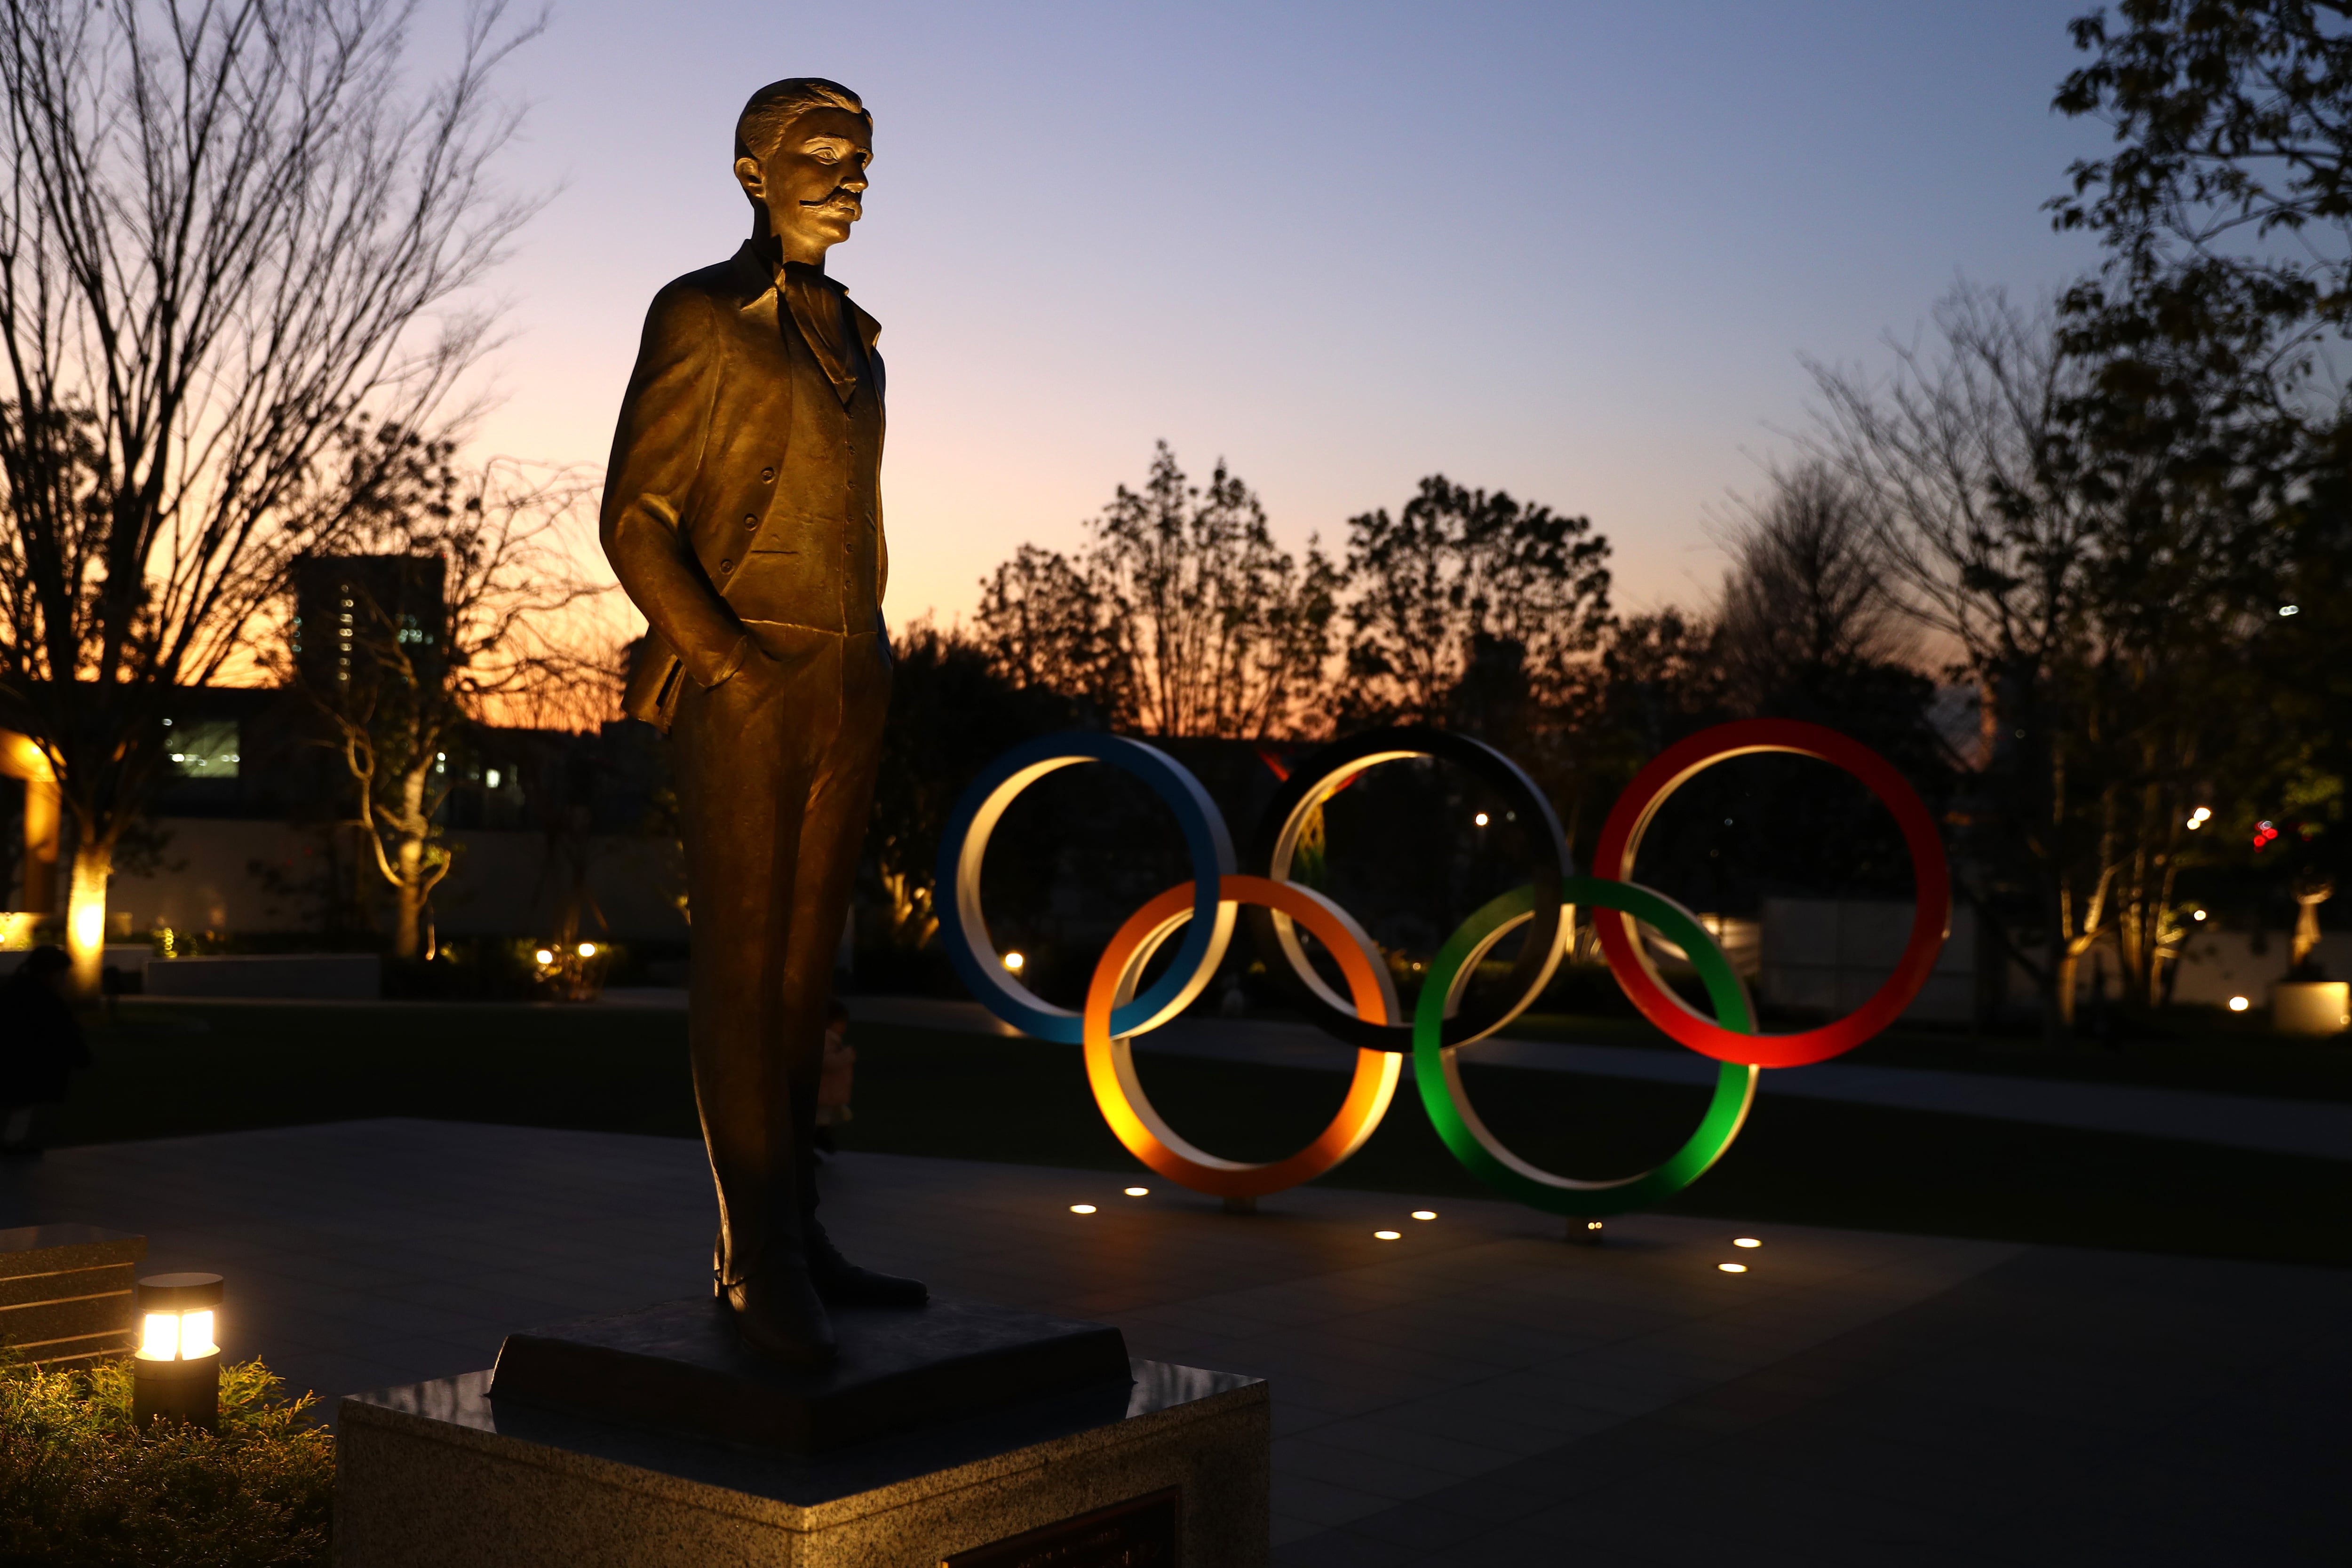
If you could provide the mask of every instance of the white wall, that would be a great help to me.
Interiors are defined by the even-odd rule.
[[[1868,999],[1891,975],[1907,942],[1916,914],[1913,904],[1878,901],[1767,898],[1761,910],[1761,1000],[1768,1005],[1813,1009],[1834,1015],[1848,1013]],[[1977,1017],[1977,925],[1965,910],[1954,910],[1949,936],[1924,988],[1901,1017],[1913,1021],[1969,1024]]]

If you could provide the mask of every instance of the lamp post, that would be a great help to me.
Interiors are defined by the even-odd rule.
[[[140,1343],[134,1357],[133,1420],[142,1430],[158,1417],[214,1429],[217,1419],[220,1353],[215,1342],[216,1311],[224,1298],[221,1275],[192,1272],[152,1276],[136,1281],[135,1306],[141,1323]]]

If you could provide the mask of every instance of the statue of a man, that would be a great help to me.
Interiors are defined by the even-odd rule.
[[[830,981],[866,821],[891,684],[891,656],[880,609],[887,568],[878,484],[885,421],[877,326],[824,271],[825,254],[860,217],[871,152],[871,118],[854,92],[813,77],[779,81],[754,93],[737,121],[733,172],[753,207],[753,236],[729,260],[675,280],[655,297],[619,419],[602,511],[602,540],[621,583],[651,624],[630,676],[626,710],[669,730],[681,808],[693,929],[689,1027],[695,1090],[720,1204],[714,1285],[747,1343],[778,1361],[823,1366],[837,1354],[825,1304],[920,1305],[924,1286],[851,1266],[816,1224],[813,1125]]]

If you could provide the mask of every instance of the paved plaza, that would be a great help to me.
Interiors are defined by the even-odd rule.
[[[861,1260],[924,1275],[940,1291],[1118,1323],[1137,1355],[1265,1375],[1274,1392],[1276,1563],[1306,1564],[2284,1563],[2351,1562],[2352,1271],[1643,1216],[1612,1223],[1605,1248],[1568,1244],[1559,1221],[1508,1204],[1433,1200],[1436,1220],[1412,1221],[1411,1198],[1321,1188],[1289,1192],[1244,1217],[1146,1176],[854,1154],[829,1169],[826,1217]],[[700,1146],[687,1140],[392,1120],[63,1149],[0,1175],[0,1227],[77,1220],[147,1233],[151,1269],[212,1269],[228,1277],[223,1342],[232,1356],[262,1355],[293,1384],[336,1395],[486,1367],[508,1329],[707,1291],[711,1198]]]

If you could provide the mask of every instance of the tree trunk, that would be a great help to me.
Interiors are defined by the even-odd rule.
[[[422,927],[425,904],[423,855],[423,844],[420,839],[404,832],[395,855],[395,907],[393,951],[395,957],[405,960],[416,959],[422,952]]]
[[[2072,1039],[2074,1021],[2076,988],[2081,954],[2071,942],[2062,942],[2052,967],[2053,991],[2045,1012],[2044,1037],[2046,1044],[2062,1044]]]
[[[68,949],[72,962],[72,988],[76,995],[89,999],[100,994],[107,915],[107,892],[110,873],[111,844],[85,842],[77,846],[73,862],[68,915]]]

